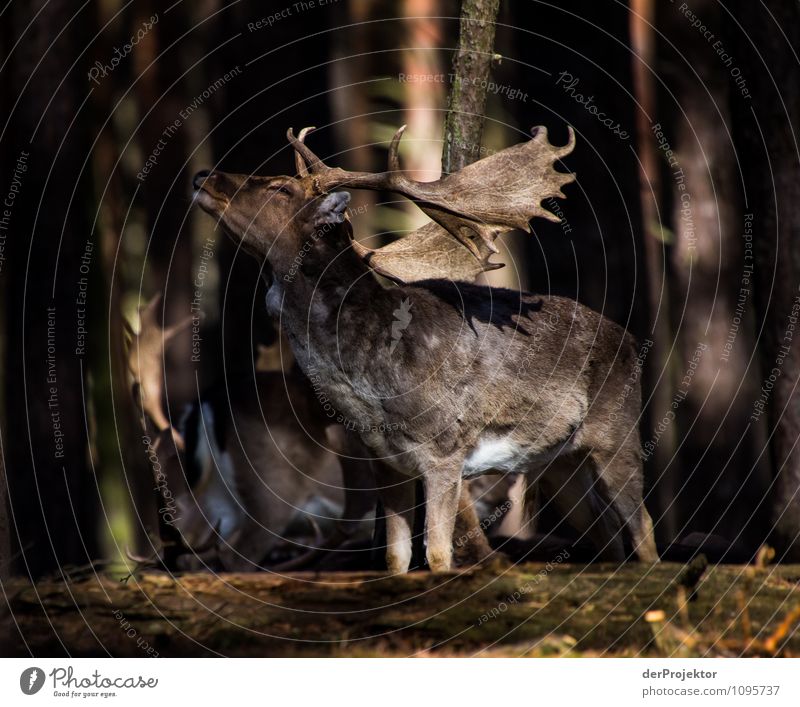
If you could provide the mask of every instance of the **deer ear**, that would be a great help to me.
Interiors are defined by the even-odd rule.
[[[345,216],[345,212],[351,198],[350,193],[343,191],[337,191],[324,196],[318,203],[314,217],[314,226],[322,226],[328,224],[344,222]]]

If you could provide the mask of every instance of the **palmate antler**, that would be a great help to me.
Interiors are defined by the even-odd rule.
[[[139,402],[144,413],[153,424],[158,432],[170,429],[179,449],[183,449],[183,438],[169,421],[162,405],[164,378],[164,362],[165,348],[178,334],[189,326],[194,319],[191,315],[176,324],[166,327],[161,325],[158,320],[158,310],[161,303],[161,295],[157,294],[144,306],[139,308],[140,329],[138,333],[134,332],[128,323],[128,368],[138,390]]]
[[[555,162],[570,153],[575,145],[574,131],[569,127],[569,142],[563,147],[552,146],[545,127],[533,128],[531,140],[512,146],[480,160],[434,182],[419,182],[406,178],[399,169],[398,146],[404,130],[404,125],[395,134],[390,144],[387,171],[382,173],[351,172],[325,165],[303,142],[309,128],[304,129],[297,138],[289,128],[287,136],[295,150],[298,172],[303,176],[312,174],[317,192],[323,193],[342,187],[392,191],[412,199],[433,221],[381,249],[370,249],[354,241],[354,249],[376,271],[397,281],[409,282],[433,278],[474,280],[481,272],[503,267],[502,263],[490,263],[491,254],[499,252],[494,242],[499,234],[518,228],[530,232],[529,220],[538,216],[559,222],[557,216],[541,205],[542,201],[553,197],[566,198],[560,188],[576,179],[574,174],[558,172],[554,169]]]

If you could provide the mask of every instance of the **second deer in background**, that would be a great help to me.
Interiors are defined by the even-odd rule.
[[[164,372],[164,347],[190,320],[165,328],[158,323],[159,296],[141,309],[139,333],[130,332],[129,367],[144,415],[143,425],[152,442],[150,452],[161,508],[162,534],[181,546],[161,549],[165,555],[175,558],[175,569],[200,569],[247,571],[263,568],[271,552],[288,541],[287,535],[305,532],[321,548],[333,548],[360,531],[369,531],[360,523],[375,507],[374,481],[369,463],[343,456],[347,451],[342,428],[326,419],[308,384],[296,371],[261,371],[252,379],[215,389],[190,406],[179,425],[173,425],[163,408]]]

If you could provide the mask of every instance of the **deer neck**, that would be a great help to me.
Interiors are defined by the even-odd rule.
[[[388,301],[390,295],[353,250],[350,239],[350,225],[345,222],[327,230],[322,229],[306,242],[296,255],[272,264],[272,276],[266,300],[268,312],[279,321],[287,334],[298,362],[307,375],[310,369],[327,368],[340,359],[342,347],[362,341],[363,330],[356,332],[357,322],[368,328],[379,325],[381,302]]]

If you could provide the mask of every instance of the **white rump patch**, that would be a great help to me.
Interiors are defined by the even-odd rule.
[[[523,451],[519,446],[507,438],[497,437],[481,438],[477,445],[471,450],[462,467],[462,478],[468,479],[490,472],[499,473],[518,472],[523,471],[522,463]]]

